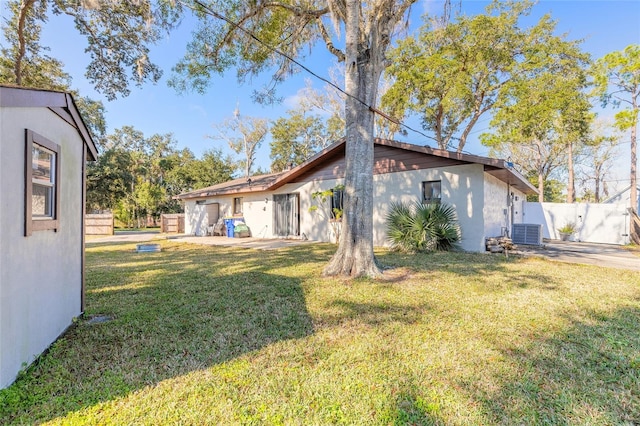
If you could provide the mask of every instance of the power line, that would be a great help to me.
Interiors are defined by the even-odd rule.
[[[369,109],[370,111],[395,124],[429,139],[436,140],[435,138],[415,129],[396,118],[370,105],[356,96],[348,93],[331,81],[324,77],[316,73],[289,55],[274,47],[266,43],[251,31],[246,29],[242,26],[222,14],[217,12],[198,0],[193,1],[200,6],[205,13],[225,22],[244,33],[257,42],[271,51],[285,58],[289,61],[295,64],[310,75],[327,84],[346,96],[356,101]],[[183,2],[179,3],[190,9],[196,11],[194,7]]]

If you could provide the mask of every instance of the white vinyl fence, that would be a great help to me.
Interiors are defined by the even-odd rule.
[[[542,224],[543,230],[543,238],[552,239],[560,239],[558,229],[569,223],[574,223],[577,231],[572,235],[571,240],[576,241],[625,245],[629,243],[629,214],[626,204],[575,203],[571,204],[561,203],[542,203],[524,202],[524,223]]]

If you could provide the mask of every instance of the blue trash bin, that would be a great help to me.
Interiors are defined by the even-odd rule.
[[[234,237],[234,219],[232,218],[227,218],[223,221],[225,222],[226,232],[226,236],[232,238]]]

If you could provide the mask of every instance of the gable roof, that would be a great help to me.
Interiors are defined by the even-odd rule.
[[[502,181],[516,188],[526,194],[536,194],[538,190],[513,168],[511,164],[503,160],[437,149],[384,139],[375,139],[374,174],[381,174],[446,166],[470,164],[479,164],[484,166],[484,171]],[[345,140],[343,139],[329,146],[303,163],[290,170],[278,173],[251,177],[250,180],[242,178],[178,195],[176,199],[191,199],[211,196],[257,192],[275,190],[288,183],[324,178],[331,179],[344,177]]]
[[[77,130],[82,140],[88,148],[90,160],[97,160],[97,149],[76,105],[71,93],[49,90],[28,88],[4,85],[0,85],[0,107],[19,107],[34,108],[36,107],[47,108],[57,115]]]

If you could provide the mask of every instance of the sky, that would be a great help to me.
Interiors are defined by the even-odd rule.
[[[218,148],[230,153],[226,143],[207,137],[215,133],[213,125],[231,116],[237,105],[243,115],[275,119],[286,116],[286,111],[295,106],[298,91],[304,88],[306,79],[311,79],[314,88],[322,89],[325,84],[303,73],[294,76],[279,87],[278,95],[284,99],[280,105],[264,106],[253,103],[251,97],[253,90],[269,80],[270,75],[261,76],[248,83],[239,86],[232,69],[223,76],[215,76],[206,94],[188,93],[180,94],[166,84],[171,75],[171,68],[182,58],[194,28],[192,20],[185,20],[181,26],[152,48],[149,58],[164,70],[163,78],[156,84],[146,84],[141,87],[132,86],[128,97],[110,101],[95,91],[84,75],[90,57],[83,51],[87,43],[75,30],[72,20],[64,16],[52,16],[43,29],[41,43],[50,48],[49,55],[63,61],[65,70],[73,77],[72,86],[85,96],[104,101],[108,133],[127,125],[143,132],[146,137],[156,134],[173,133],[179,148],[188,147],[198,157],[207,149]],[[535,5],[531,15],[522,22],[524,27],[532,25],[544,14],[549,13],[557,23],[557,34],[566,34],[569,40],[583,39],[582,48],[596,60],[611,51],[621,50],[631,44],[640,44],[640,0],[622,1],[613,0],[551,1],[542,0]],[[332,56],[321,46],[316,46],[304,63],[316,73],[328,78],[330,69],[335,63]],[[614,190],[628,185],[629,155],[629,142],[621,144],[619,160],[610,185]],[[442,1],[420,0],[412,7],[410,28],[417,29],[422,22],[421,14],[442,11]],[[488,149],[478,142],[477,136],[488,129],[490,117],[481,118],[465,148],[466,152],[479,155],[488,155]],[[461,14],[472,15],[482,12],[489,2],[462,0],[459,6]],[[256,164],[264,170],[269,170],[269,138],[259,149]],[[407,136],[397,136],[399,140],[422,145],[430,141],[420,134],[409,132]],[[615,110],[598,110],[601,117],[612,117]],[[410,119],[406,123],[421,130],[418,120]],[[2,9],[3,18],[6,11]]]

